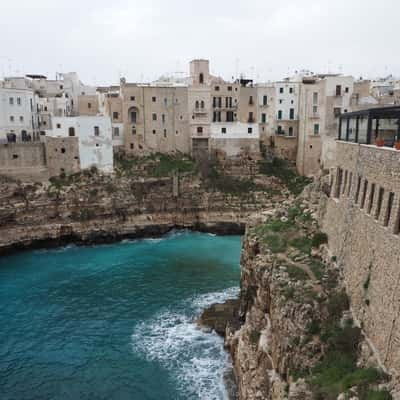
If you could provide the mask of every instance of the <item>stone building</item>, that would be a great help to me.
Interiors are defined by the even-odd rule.
[[[188,89],[184,86],[157,86],[131,83],[127,83],[122,78],[121,83],[122,115],[124,132],[125,150],[127,154],[141,155],[155,152],[167,153],[178,151],[189,154],[190,148],[188,113]]]
[[[73,163],[74,168],[79,167],[83,169],[89,168],[95,166],[101,171],[109,173],[113,171],[113,153],[111,121],[109,117],[105,116],[78,116],[74,117],[53,117],[53,129],[46,131],[46,143],[48,138],[71,138],[76,137],[78,145],[78,154],[74,153],[72,157],[78,157],[79,163]],[[64,167],[60,167],[60,172],[65,172],[70,168]],[[66,154],[62,150],[61,154]],[[65,156],[65,160],[69,157]]]

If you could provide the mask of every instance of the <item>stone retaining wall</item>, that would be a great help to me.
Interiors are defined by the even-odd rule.
[[[337,142],[337,166],[331,170],[331,191],[322,220],[323,230],[328,234],[330,250],[343,267],[346,283],[354,314],[369,337],[384,367],[398,379],[400,375],[400,204],[400,152],[387,148],[342,142]]]

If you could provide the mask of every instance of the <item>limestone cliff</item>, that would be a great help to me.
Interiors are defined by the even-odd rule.
[[[359,327],[353,321],[340,270],[326,245],[327,237],[319,230],[310,201],[289,199],[272,209],[254,216],[247,224],[241,259],[241,289],[239,302],[234,312],[218,313],[218,308],[210,308],[217,319],[226,319],[213,322],[209,311],[206,319],[200,318],[200,323],[218,327],[219,332],[225,327],[225,344],[232,357],[240,400],[261,399],[281,400],[320,399],[332,400],[349,398],[360,399],[391,399],[385,385],[388,377],[376,367],[376,363]]]
[[[178,175],[163,177],[152,177],[145,174],[114,176],[99,174],[95,171],[86,171],[72,176],[55,179],[48,183],[19,183],[4,178],[0,183],[0,252],[23,247],[59,244],[67,242],[86,243],[115,240],[125,237],[139,237],[162,234],[173,228],[192,228],[223,233],[236,233],[243,232],[246,219],[251,213],[271,203],[273,197],[286,197],[287,190],[270,178],[261,176],[251,181],[234,180],[230,187],[209,185],[195,173],[183,173]]]

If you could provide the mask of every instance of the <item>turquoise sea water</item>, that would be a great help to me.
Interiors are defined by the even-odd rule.
[[[240,236],[222,237],[199,233],[175,232],[163,238],[121,242],[117,244],[88,247],[69,247],[47,250],[37,250],[0,258],[0,400],[47,399],[105,399],[155,399],[221,399],[225,397],[223,382],[223,368],[229,359],[222,346],[222,339],[213,334],[204,333],[196,327],[195,320],[202,308],[214,302],[235,296],[238,292],[239,278]]]

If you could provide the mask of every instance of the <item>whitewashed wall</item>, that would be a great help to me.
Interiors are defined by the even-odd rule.
[[[79,116],[77,117],[54,117],[52,123],[53,129],[46,131],[46,136],[59,137],[69,137],[69,128],[73,127],[75,130],[75,134],[79,139],[79,149],[80,165],[82,169],[89,168],[94,165],[100,170],[104,172],[113,172],[113,147],[112,130],[110,118],[106,116]],[[99,129],[99,136],[95,136],[95,129],[96,125]]]

